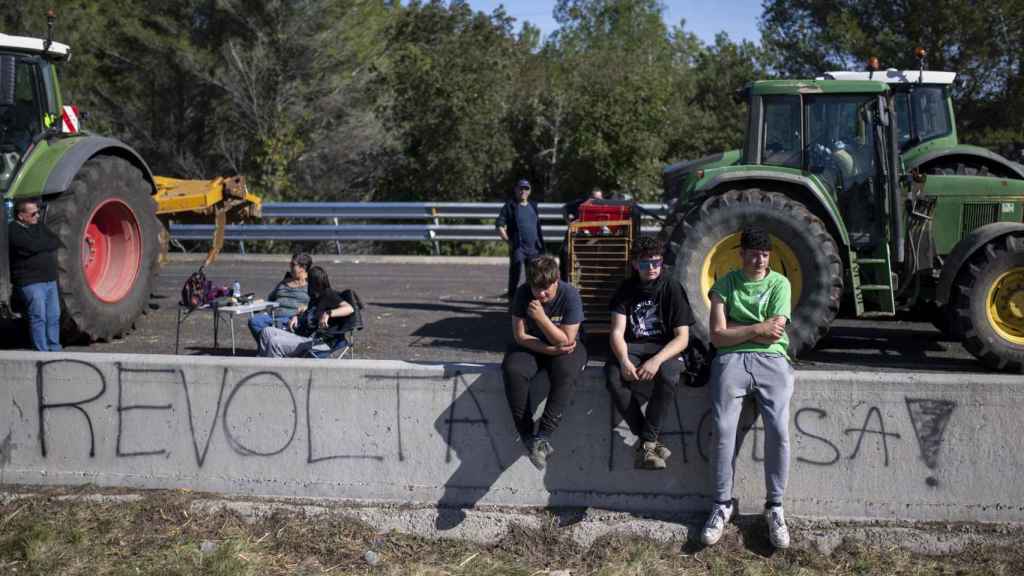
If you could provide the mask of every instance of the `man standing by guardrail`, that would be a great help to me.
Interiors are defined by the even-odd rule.
[[[531,189],[530,182],[521,179],[516,185],[512,199],[505,203],[496,220],[495,225],[500,236],[509,246],[509,275],[506,296],[511,301],[519,282],[526,262],[542,254],[544,249],[544,244],[537,203],[529,200]]]

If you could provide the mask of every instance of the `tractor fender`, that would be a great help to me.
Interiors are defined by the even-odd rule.
[[[936,289],[935,300],[940,306],[948,303],[953,284],[961,268],[977,250],[986,244],[1002,236],[1015,232],[1024,232],[1024,223],[1008,222],[997,222],[982,226],[972,231],[957,244],[945,259]]]
[[[941,158],[959,156],[978,157],[992,163],[997,164],[1007,169],[1010,173],[1015,174],[1017,178],[1024,179],[1024,166],[982,147],[961,144],[950,148],[941,149],[925,153],[910,160],[907,165],[908,171]]]
[[[850,245],[849,235],[844,223],[838,214],[838,209],[831,197],[822,192],[821,188],[806,176],[795,174],[765,170],[743,170],[717,174],[698,184],[695,191],[698,196],[705,195],[725,184],[733,187],[738,183],[757,186],[759,182],[771,181],[797,187],[804,191],[817,205],[807,205],[808,209],[824,221],[834,234],[835,239],[845,247]]]
[[[97,155],[101,154],[122,157],[142,171],[148,182],[153,185],[153,175],[149,167],[138,153],[127,145],[116,139],[106,137],[86,136],[79,139],[74,146],[70,147],[47,177],[43,190],[44,195],[61,193],[67,190],[85,162]]]

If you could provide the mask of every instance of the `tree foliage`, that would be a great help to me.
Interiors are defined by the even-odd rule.
[[[888,67],[915,68],[914,47],[927,49],[927,68],[958,71],[961,80],[954,92],[960,131],[966,141],[1001,149],[1024,145],[1024,87],[1019,46],[1024,38],[1024,0],[863,1],[765,0],[761,17],[762,45],[733,41],[723,33],[707,46],[682,22],[667,26],[659,0],[555,0],[553,11],[559,27],[545,39],[529,23],[521,28],[501,9],[489,14],[474,11],[465,0],[93,0],[58,4],[57,39],[73,46],[74,59],[62,70],[65,96],[89,114],[85,125],[91,130],[121,138],[139,150],[158,174],[194,178],[244,173],[258,193],[278,200],[493,200],[503,198],[517,179],[530,178],[539,199],[565,201],[597,186],[650,200],[657,196],[662,165],[740,146],[747,109],[731,97],[750,80],[767,76],[810,77],[827,70],[857,68],[872,55]],[[42,36],[49,2],[23,0],[0,4],[0,24],[6,33]]]
[[[1012,141],[1024,142],[1024,121],[1019,113],[1024,105],[1020,46],[1024,38],[1024,0],[976,0],[969,2],[954,0],[879,0],[822,2],[817,0],[773,0],[765,2],[761,23],[764,44],[778,73],[788,76],[808,76],[835,69],[861,69],[870,56],[878,57],[885,68],[917,69],[914,49],[919,46],[927,50],[927,69],[957,71],[960,82],[955,91],[958,124],[967,141],[997,147]]]

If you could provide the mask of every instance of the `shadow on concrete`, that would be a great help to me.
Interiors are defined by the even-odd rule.
[[[445,440],[447,447],[446,462],[458,457],[458,467],[446,481],[443,494],[438,501],[438,515],[434,526],[439,530],[448,530],[458,526],[466,519],[466,510],[473,508],[490,493],[504,472],[518,460],[527,456],[524,445],[519,442],[509,414],[505,411],[500,414],[487,414],[483,412],[482,392],[478,392],[481,380],[460,379],[461,374],[455,374],[451,403],[434,420],[434,428]],[[546,510],[553,515],[558,526],[565,527],[582,521],[587,518],[588,509],[579,505],[588,498],[587,482],[579,480],[595,471],[586,467],[587,458],[575,457],[571,442],[565,441],[566,430],[558,430],[551,440],[555,451],[542,474],[544,487],[548,495]],[[762,430],[756,426],[758,415],[755,400],[751,396],[743,404],[735,453],[745,449],[763,453],[757,434]],[[620,415],[613,410],[608,398],[608,416],[597,414],[598,418],[608,418],[608,425],[612,430],[610,443],[621,442],[631,452],[636,439],[628,430]],[[540,372],[533,380],[529,397],[530,410],[536,415],[547,395],[550,384],[546,372]],[[637,513],[638,518],[662,518],[657,514]],[[680,454],[672,457],[679,463],[684,457]],[[649,471],[636,470],[636,474],[653,474]],[[618,444],[608,447],[613,455]],[[754,437],[753,446],[747,439]],[[588,450],[593,447],[576,448]]]
[[[466,518],[466,509],[471,509],[489,493],[504,471],[526,453],[512,429],[510,416],[502,421],[501,429],[496,429],[496,424],[483,412],[483,405],[473,387],[480,379],[473,382],[458,373],[453,378],[452,399],[447,408],[435,419],[434,427],[447,444],[446,462],[458,457],[459,465],[446,482],[444,491],[437,504],[438,513],[434,526],[439,530],[448,530],[459,526]],[[536,378],[530,392],[531,406],[535,406],[532,399],[546,396],[548,383],[545,372],[544,378]]]
[[[387,308],[399,310],[452,314],[453,315],[435,321],[427,322],[410,334],[417,339],[410,345],[414,347],[435,348],[460,348],[477,351],[494,352],[503,352],[511,336],[511,320],[505,303],[492,300],[447,300],[437,303],[370,303],[374,308]]]
[[[803,354],[796,363],[798,367],[813,368],[816,363],[828,364],[833,368],[838,364],[853,366],[889,369],[919,369],[965,371],[976,372],[983,367],[972,357],[953,357],[950,352],[950,340],[936,330],[928,330],[882,326],[878,327],[846,327],[832,328],[813,351]]]
[[[525,446],[519,441],[512,425],[510,416],[496,420],[487,417],[470,383],[460,387],[457,375],[453,401],[434,422],[435,429],[445,440],[448,446],[447,462],[457,456],[459,465],[446,482],[444,493],[438,501],[438,515],[434,526],[439,530],[448,530],[460,525],[466,518],[466,510],[472,508],[489,493],[502,474],[519,459],[527,456]],[[551,441],[556,450],[544,471],[544,484],[549,494],[547,509],[554,517],[558,527],[568,526],[586,519],[587,510],[576,505],[578,494],[574,491],[563,490],[564,485],[577,479],[582,470],[573,460],[557,432]],[[529,397],[530,411],[536,414],[548,392],[550,384],[546,371],[540,371],[532,381]]]

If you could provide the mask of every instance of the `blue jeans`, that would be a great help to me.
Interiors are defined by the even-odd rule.
[[[257,313],[252,316],[248,322],[249,329],[254,339],[259,342],[259,335],[262,330],[267,327],[272,326],[279,328],[286,328],[290,319],[294,315],[278,315],[272,319],[271,314],[263,313]]]
[[[15,287],[26,307],[29,323],[31,340],[36,350],[43,351],[61,351],[60,338],[60,305],[59,294],[56,281],[48,281]]]

